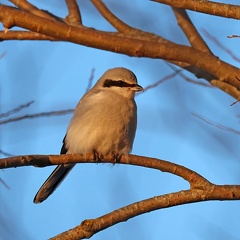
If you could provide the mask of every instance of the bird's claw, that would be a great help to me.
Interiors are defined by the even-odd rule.
[[[121,159],[122,154],[121,156],[121,154],[118,154],[114,152],[113,151],[112,158],[113,163],[119,163]]]
[[[93,150],[94,157],[94,161],[98,162],[102,162],[103,158],[104,158],[102,154],[101,154],[95,150]]]

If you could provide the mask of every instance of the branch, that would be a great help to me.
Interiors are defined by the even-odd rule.
[[[77,0],[65,0],[67,5],[69,14],[68,14],[67,18],[67,22],[72,25],[78,26],[82,26],[82,21],[79,7],[77,2],[75,1]]]
[[[173,13],[174,13],[177,20],[178,24],[179,25],[193,47],[207,53],[211,53],[211,51],[208,46],[202,38],[193,24],[188,15],[185,9],[173,8],[172,7]]]
[[[98,218],[85,220],[78,226],[72,229],[62,233],[50,239],[53,240],[78,239],[89,238],[96,233],[114,225],[120,222],[124,222],[136,216],[156,210],[190,203],[213,200],[240,200],[240,186],[228,186],[212,185],[204,190],[196,189],[186,190],[154,197],[128,205]]]
[[[189,203],[213,200],[240,200],[240,185],[216,185],[211,183],[206,179],[197,173],[185,167],[163,160],[133,155],[129,155],[128,157],[122,156],[118,163],[145,167],[159,170],[163,172],[168,172],[181,177],[190,183],[190,189],[178,192],[158,196],[138,202],[129,205],[114,211],[98,218],[83,221],[80,225],[53,238],[54,240],[65,239],[76,239],[89,238],[94,234],[109,227],[144,213],[160,209]],[[41,167],[58,164],[71,163],[97,163],[94,159],[94,154],[67,154],[65,155],[38,155],[20,156],[2,159],[0,161],[0,168],[6,168],[22,166],[36,166]],[[112,157],[110,156],[101,160],[102,163],[113,163]]]
[[[23,28],[59,39],[59,40],[72,42],[83,45],[96,48],[124,54],[131,56],[142,57],[159,58],[171,61],[178,61],[190,64],[207,71],[221,81],[227,82],[231,85],[233,85],[238,89],[240,89],[240,82],[236,80],[235,76],[240,76],[240,70],[220,60],[216,57],[193,48],[169,42],[158,42],[154,39],[148,38],[148,40],[140,40],[135,38],[120,36],[119,33],[114,34],[89,28],[79,28],[58,22],[54,22],[28,13],[22,12],[16,9],[2,5],[0,5],[0,20],[7,29],[16,25]],[[240,99],[240,94],[235,96],[236,99]]]
[[[177,69],[176,71],[168,75],[167,75],[161,79],[157,81],[153,84],[149,85],[145,87],[144,86],[144,93],[150,89],[157,87],[157,86],[166,81],[174,77],[180,73],[178,72],[182,72],[184,70],[182,69]],[[143,92],[139,92],[138,94],[137,92],[137,96],[143,93]]]
[[[115,16],[106,6],[102,1],[96,0],[91,0],[91,1],[97,9],[108,22],[116,29],[120,32],[124,32],[125,33],[134,31],[135,29],[125,23]]]
[[[238,134],[240,135],[240,131],[237,130],[229,127],[227,127],[216,122],[214,122],[196,113],[192,112],[193,115],[198,118],[202,120],[208,124],[209,124],[218,128],[225,131],[233,133]]]
[[[169,5],[173,7],[187,9],[198,12],[200,12],[212,15],[224,17],[229,18],[240,19],[240,9],[239,5],[235,5],[220,3],[204,0],[198,1],[200,0],[186,0],[182,1],[176,0],[151,0],[151,1]]]
[[[201,85],[201,86],[213,88],[213,86],[208,83],[205,83],[193,80],[194,79],[191,79],[188,77],[181,71],[174,66],[168,63],[166,64],[177,74],[182,78],[188,82],[192,83],[193,84]]]
[[[222,44],[217,38],[213,36],[208,32],[204,29],[202,29],[202,31],[206,37],[213,41],[216,45],[231,56],[235,61],[240,62],[240,58],[239,58],[229,49]]]
[[[6,112],[7,113],[2,113],[0,114],[0,118],[4,118],[9,116],[10,115],[11,115],[20,111],[24,108],[26,108],[30,106],[34,101],[29,101],[31,102],[28,102],[25,104],[20,105],[17,107],[11,110]]]
[[[16,6],[25,11],[33,14],[40,17],[46,18],[51,20],[55,20],[56,19],[50,16],[50,15],[43,11],[39,9],[27,1],[25,0],[8,0],[11,2]]]
[[[45,112],[33,114],[24,115],[19,117],[13,118],[8,119],[0,121],[0,125],[1,125],[22,120],[26,119],[30,119],[34,118],[43,117],[56,116],[68,114],[73,113],[74,109],[66,109],[68,110],[63,110],[55,111]]]
[[[59,41],[58,39],[48,36],[39,33],[28,31],[11,31],[3,32],[5,31],[0,31],[0,41],[9,40],[46,40],[55,41]]]

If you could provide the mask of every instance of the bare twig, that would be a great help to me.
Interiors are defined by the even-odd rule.
[[[215,87],[207,83],[197,81],[192,79],[188,77],[181,71],[175,67],[173,65],[166,62],[167,65],[177,74],[182,78],[188,82],[199,85],[206,87],[214,88],[212,87]]]
[[[42,117],[46,117],[55,116],[64,115],[68,114],[73,113],[74,109],[66,109],[68,110],[63,110],[55,111],[45,112],[33,114],[30,114],[14,118],[7,119],[2,121],[0,121],[0,125],[1,125],[22,120],[35,118]]]
[[[7,157],[11,157],[15,155],[13,155],[4,151],[0,149],[0,154],[1,154]]]
[[[183,69],[178,69],[177,71],[168,75],[167,75],[153,84],[149,85],[144,88],[144,92],[144,93],[150,89],[157,87],[157,86],[166,81],[176,76],[176,74],[177,76],[179,72],[183,71]],[[138,95],[143,93],[143,92],[139,92],[139,93],[136,94]]]
[[[4,180],[0,178],[0,183],[2,183],[9,191],[11,189],[5,182]]]
[[[188,40],[193,47],[200,50],[204,52],[211,53],[211,51],[208,46],[200,35],[190,19],[185,9],[175,8],[173,7],[172,9],[174,13],[177,20],[178,24],[181,28],[184,33],[188,39]]]
[[[68,8],[68,11],[67,22],[72,25],[77,26],[82,26],[82,22],[80,10],[78,4],[76,0],[65,0]]]
[[[240,19],[240,17],[239,13],[240,9],[239,5],[235,5],[220,3],[209,1],[189,0],[182,1],[176,0],[151,0],[151,1],[169,5],[173,7],[187,9],[198,12],[206,13],[212,15],[224,17],[229,18]]]
[[[89,78],[88,85],[86,89],[86,92],[91,88],[94,77],[95,70],[94,67],[91,71],[91,74]]]
[[[2,59],[6,54],[6,52],[4,52],[0,54],[0,59]],[[0,39],[1,39],[1,38],[0,37]]]
[[[239,58],[229,49],[222,44],[219,40],[204,29],[202,29],[202,31],[206,37],[207,37],[211,40],[219,47],[224,51],[228,53],[234,60],[240,62],[240,58]]]
[[[34,101],[29,101],[31,102],[28,102],[25,104],[20,105],[17,107],[5,113],[1,113],[0,116],[0,118],[3,118],[8,117],[8,116],[18,112],[25,108],[29,107],[33,102],[34,104]]]
[[[214,122],[208,119],[207,118],[200,115],[196,113],[192,112],[192,114],[196,117],[197,117],[202,120],[208,124],[209,124],[218,128],[225,131],[237,134],[240,134],[240,131],[234,129],[229,127],[227,127],[216,122]]]
[[[226,37],[230,38],[240,38],[240,36],[238,35],[233,35],[229,36]]]

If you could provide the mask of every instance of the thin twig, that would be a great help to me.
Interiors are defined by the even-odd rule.
[[[165,62],[168,66],[182,78],[186,81],[194,84],[200,85],[206,87],[213,88],[215,87],[207,83],[196,81],[186,76],[182,71],[177,71],[180,69],[178,69],[171,64],[170,64],[167,62]]]
[[[12,189],[5,183],[5,181],[0,178],[0,183],[2,183],[8,190]]]
[[[1,59],[8,53],[4,52],[0,54],[0,59]],[[1,38],[0,37],[0,39],[1,39]]]
[[[240,131],[234,129],[229,127],[227,127],[216,122],[214,122],[196,113],[192,112],[192,116],[193,114],[196,118],[197,117],[207,123],[220,129],[225,131],[237,134],[240,134]]]
[[[91,71],[91,74],[89,78],[88,85],[86,89],[86,92],[91,88],[94,77],[95,70],[94,67]]]
[[[146,86],[144,89],[144,93],[150,89],[155,88],[159,85],[165,81],[166,81],[176,76],[176,74],[177,76],[179,72],[183,71],[183,69],[178,69],[177,71],[168,75],[167,75],[153,84]],[[140,92],[136,95],[142,94],[143,92]]]
[[[69,114],[74,112],[74,109],[68,109],[66,110],[54,111],[39,113],[34,114],[30,114],[14,118],[7,119],[2,121],[0,121],[0,125],[1,125],[22,120],[35,118],[42,117],[49,117],[63,115]]]
[[[238,35],[233,35],[229,36],[226,37],[230,38],[240,38],[240,36]]]
[[[7,157],[12,157],[15,156],[11,154],[4,151],[0,149],[0,154],[1,154]]]
[[[29,101],[31,102],[28,102],[24,104],[20,105],[17,107],[5,113],[1,113],[0,116],[0,118],[3,118],[8,117],[8,116],[18,112],[25,108],[29,107],[33,102],[34,104],[34,101]]]
[[[240,58],[239,58],[228,48],[223,45],[219,40],[204,29],[202,29],[202,31],[206,37],[207,37],[211,40],[220,48],[224,51],[228,53],[235,61],[240,62]]]

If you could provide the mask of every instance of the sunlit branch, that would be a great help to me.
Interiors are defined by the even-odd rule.
[[[240,200],[240,185],[217,185],[211,184],[207,187],[202,189],[201,188],[197,189],[184,190],[147,199],[134,203],[116,210],[112,212],[95,219],[89,219],[85,220],[78,226],[74,228],[60,234],[50,239],[53,240],[78,239],[89,238],[96,233],[114,225],[121,222],[124,222],[132,218],[152,211],[175,206],[197,202],[207,201],[214,200]]]
[[[135,29],[125,23],[113,14],[106,6],[102,1],[98,0],[91,0],[91,1],[97,9],[108,22],[116,29],[120,32],[124,32],[126,33],[131,32]]]
[[[224,17],[229,18],[240,19],[240,13],[239,15],[240,10],[240,6],[239,5],[235,5],[220,3],[215,2],[211,1],[188,0],[181,1],[177,0],[151,0],[151,1],[169,5],[170,6],[178,8],[188,9],[193,11],[200,12],[212,15]]]
[[[236,89],[240,89],[240,82],[234,78],[239,75],[240,71],[239,69],[224,62],[213,55],[205,53],[193,48],[170,42],[162,42],[152,40],[151,41],[147,35],[148,40],[139,39],[133,35],[132,37],[128,36],[120,36],[118,33],[114,34],[89,28],[79,28],[71,26],[55,21],[50,21],[46,19],[26,13],[17,10],[0,4],[0,20],[6,28],[12,27],[16,24],[20,27],[46,35],[66,41],[74,42],[83,45],[105,50],[121,53],[132,56],[141,57],[161,58],[170,61],[178,61],[188,63],[209,72],[209,74],[214,74],[216,78],[229,84],[235,86]]]
[[[68,8],[68,13],[67,20],[69,24],[77,26],[82,26],[82,22],[80,10],[78,4],[76,0],[65,0]]]
[[[77,239],[88,238],[96,233],[120,222],[126,221],[131,218],[151,211],[189,203],[213,200],[240,200],[240,185],[215,185],[197,173],[183,166],[163,160],[153,158],[131,155],[127,157],[123,155],[118,163],[137,166],[159,170],[163,172],[168,172],[183,178],[190,183],[190,189],[151,198],[138,202],[129,205],[114,211],[98,218],[83,221],[80,225],[75,228],[57,236],[51,239],[68,239],[69,234],[71,234],[72,239]],[[0,161],[0,168],[27,166],[43,167],[57,164],[72,163],[96,163],[94,154],[85,154],[49,155],[36,155],[20,156],[2,159]],[[101,160],[101,163],[116,163],[112,158],[112,156],[108,156]]]
[[[176,8],[172,8],[173,11],[177,20],[178,24],[186,36],[188,40],[193,47],[202,51],[205,52],[211,53],[211,51],[193,24],[188,15],[185,9]]]
[[[52,20],[54,20],[54,18],[49,15],[45,12],[39,9],[27,1],[25,0],[8,0],[11,2],[16,6],[25,11],[40,17],[46,18]]]
[[[10,30],[5,33],[4,31],[0,31],[0,41],[7,40],[41,40],[59,41],[58,39],[44,35],[39,33],[28,31],[16,31]]]

